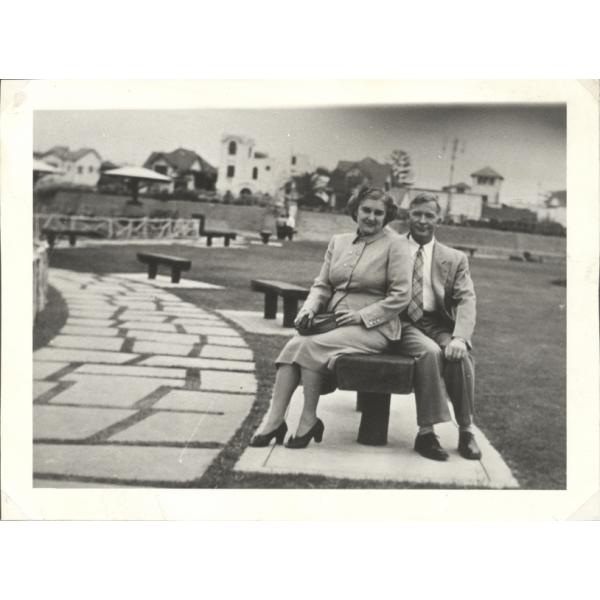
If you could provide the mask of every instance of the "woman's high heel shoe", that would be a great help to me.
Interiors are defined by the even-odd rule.
[[[276,444],[283,444],[285,436],[288,430],[287,424],[283,421],[276,429],[268,433],[264,434],[258,434],[254,436],[250,442],[249,446],[254,447],[264,447],[268,446],[273,438],[277,439],[276,440]]]
[[[312,439],[314,438],[315,442],[319,443],[322,441],[324,430],[324,425],[322,421],[317,418],[317,421],[313,427],[305,434],[297,437],[291,436],[285,444],[286,448],[299,449],[306,448]]]

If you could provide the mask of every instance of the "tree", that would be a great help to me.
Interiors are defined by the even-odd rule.
[[[387,159],[387,162],[391,166],[392,187],[407,187],[413,184],[413,175],[414,175],[409,154],[405,150],[395,149]]]

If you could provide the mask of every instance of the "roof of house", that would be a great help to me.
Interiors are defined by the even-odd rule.
[[[335,170],[345,173],[352,169],[357,168],[367,176],[373,186],[383,187],[390,175],[391,171],[391,167],[388,165],[379,163],[375,160],[369,157],[367,157],[357,162],[347,161],[339,161]]]
[[[471,172],[471,176],[476,176],[491,177],[503,179],[505,178],[491,167],[487,166],[477,171],[472,173]]]
[[[189,170],[197,159],[200,163],[202,171],[216,174],[217,170],[194,151],[181,148],[179,148],[171,152],[152,152],[148,159],[144,163],[143,167],[149,167],[155,162],[160,159],[164,160],[175,169],[180,172],[184,172]]]
[[[55,146],[47,151],[39,154],[41,158],[51,155],[55,155],[64,161],[76,162],[84,156],[90,153],[94,153],[102,161],[101,157],[95,149],[91,148],[82,148],[78,150],[71,151],[68,146]]]

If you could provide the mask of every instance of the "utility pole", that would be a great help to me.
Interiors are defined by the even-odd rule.
[[[452,197],[452,188],[454,177],[454,173],[456,157],[459,150],[459,145],[461,144],[461,140],[458,138],[453,138],[451,145],[451,158],[450,171],[449,182],[448,201],[446,209],[446,217],[449,217],[451,213]],[[462,141],[462,146],[460,150],[461,153],[464,153],[465,149],[464,141]],[[444,152],[446,145],[444,142]]]

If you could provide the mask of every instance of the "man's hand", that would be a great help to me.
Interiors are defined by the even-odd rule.
[[[358,325],[362,324],[362,319],[357,311],[345,310],[336,311],[336,321],[338,326],[349,325]]]
[[[464,359],[467,355],[467,346],[465,341],[460,338],[453,338],[448,344],[445,348],[445,358],[450,361],[458,361]]]
[[[302,308],[298,313],[296,318],[294,321],[294,325],[297,327],[310,327],[313,319],[315,315],[315,312],[311,310]]]

